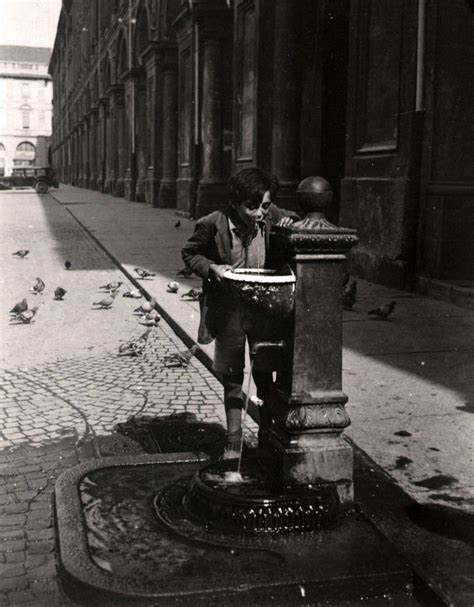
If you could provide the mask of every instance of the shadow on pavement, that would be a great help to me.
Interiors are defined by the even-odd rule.
[[[412,503],[407,510],[407,514],[412,521],[419,526],[430,531],[448,538],[464,542],[474,547],[474,516],[454,508],[450,508],[446,506],[426,504]]]
[[[145,453],[155,454],[160,453],[167,453],[190,452],[198,455],[204,453],[212,460],[217,459],[222,453],[225,443],[225,430],[220,424],[200,422],[194,413],[180,413],[161,417],[144,416],[140,417],[131,416],[127,421],[116,426],[117,432],[139,443]]]

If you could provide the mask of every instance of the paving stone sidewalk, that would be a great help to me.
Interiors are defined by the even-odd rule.
[[[46,364],[24,370],[3,368],[0,373],[0,426],[2,430],[2,450],[0,454],[0,605],[69,605],[57,582],[51,497],[56,479],[65,470],[91,457],[104,457],[121,454],[146,452],[146,444],[138,442],[144,427],[153,425],[157,420],[185,414],[188,420],[211,425],[224,425],[221,386],[217,380],[196,358],[185,368],[169,368],[160,364],[164,356],[186,347],[164,322],[152,333],[145,354],[138,359],[118,358],[115,352],[80,359],[68,358],[50,367]],[[254,425],[247,438],[254,439]]]

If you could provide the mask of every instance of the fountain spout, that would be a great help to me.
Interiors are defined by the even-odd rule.
[[[259,351],[265,349],[279,349],[283,350],[286,346],[286,342],[283,340],[274,342],[268,341],[256,342],[252,347],[250,351],[250,357],[255,358]]]

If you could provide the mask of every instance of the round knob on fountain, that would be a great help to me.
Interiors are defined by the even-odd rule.
[[[319,176],[311,176],[302,180],[299,184],[297,190],[299,204],[306,215],[310,215],[315,218],[317,212],[319,217],[324,216],[323,211],[331,202],[333,193],[329,182],[325,179]]]

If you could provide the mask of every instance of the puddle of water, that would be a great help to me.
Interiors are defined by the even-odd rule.
[[[409,464],[414,463],[412,462],[414,461],[409,458],[402,456],[401,456],[397,458],[395,466],[396,469],[402,469],[406,468]]]

